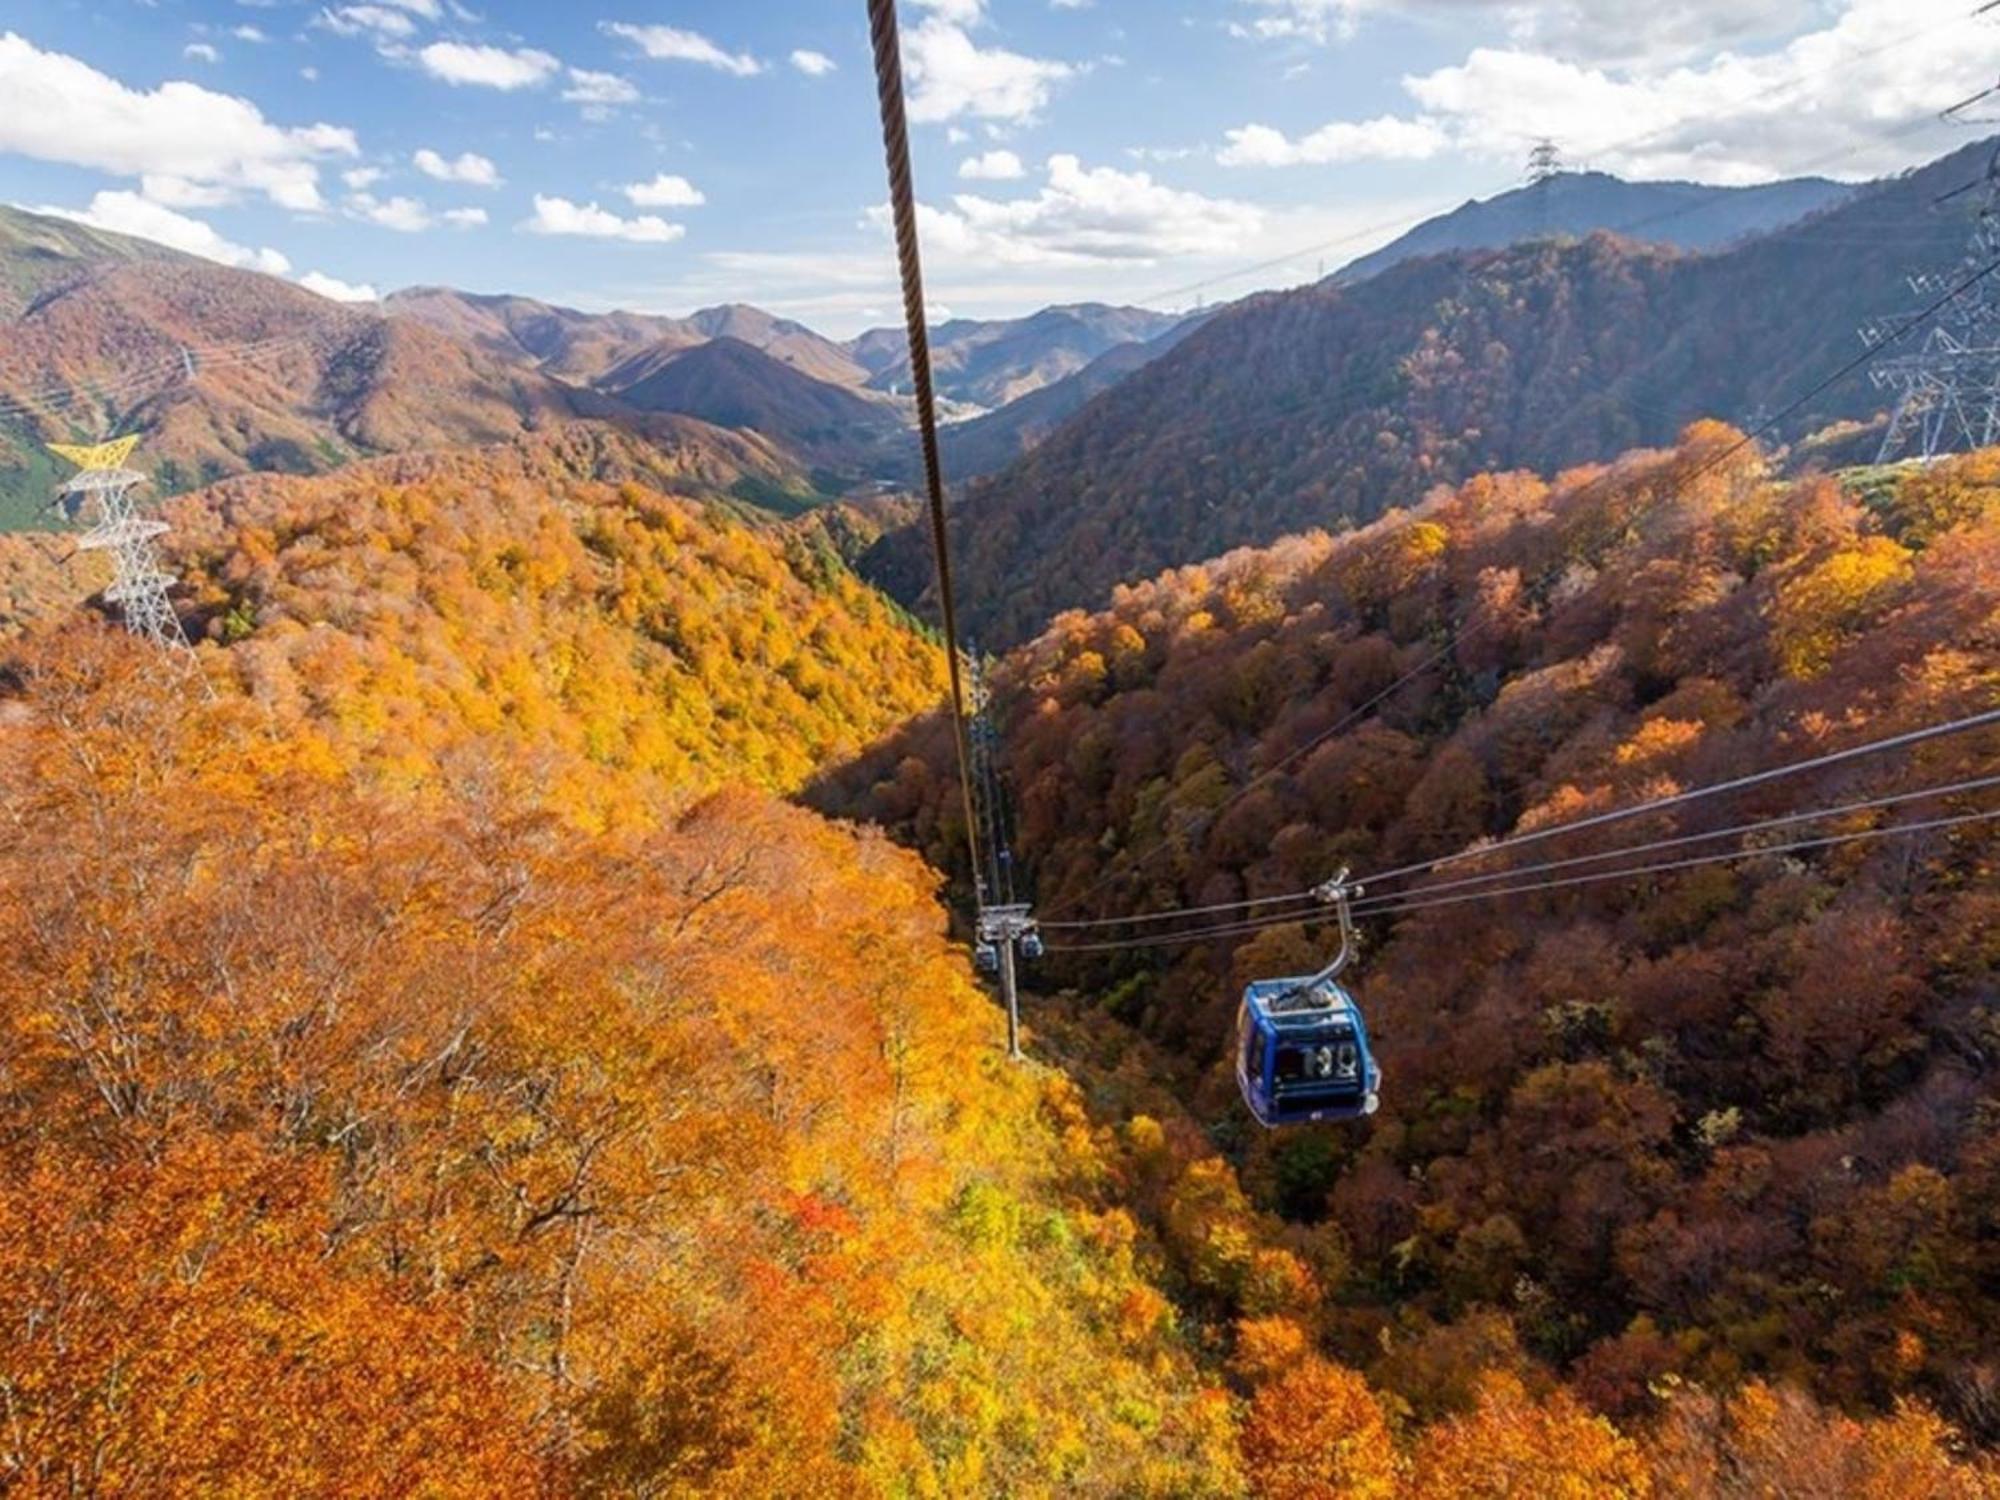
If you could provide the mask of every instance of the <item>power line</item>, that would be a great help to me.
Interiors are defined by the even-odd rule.
[[[928,498],[930,530],[938,581],[966,835],[975,885],[981,881],[980,841],[947,531],[944,488],[926,313],[895,0],[868,0],[885,160],[888,175],[908,343]]]
[[[1464,893],[1429,899],[1418,893],[1415,898],[1393,907],[1378,909],[1375,915],[1397,915],[1471,901],[1630,879],[1711,865],[1748,860],[1889,837],[1903,836],[2000,818],[2000,807],[1979,812],[1925,820],[1920,822],[1742,850],[1693,857],[1598,874],[1544,881],[1492,891]]]
[[[1417,888],[1397,896],[1371,897],[1354,903],[1357,910],[1378,906],[1387,908],[1403,900],[1621,858],[1725,838],[1743,836],[1773,828],[1843,816],[1999,786],[2000,776],[1989,776],[1865,799],[1837,806],[1773,816],[1724,828],[1650,841],[1643,844],[1476,875]]]

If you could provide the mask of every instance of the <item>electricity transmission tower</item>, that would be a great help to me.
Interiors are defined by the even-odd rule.
[[[1929,461],[1943,452],[1987,446],[2000,440],[2000,307],[1989,277],[1982,276],[1944,306],[1912,352],[1879,359],[1869,371],[1875,388],[1894,392],[1896,399],[1876,462],[1886,464],[1906,455]],[[1957,191],[1978,191],[1981,199],[1960,265],[1945,273],[1916,273],[1906,279],[1913,296],[1929,301],[2000,259],[2000,152],[1996,152],[1982,181],[1971,183]],[[1863,342],[1872,348],[1893,335],[1905,320],[1877,319],[1859,329]]]
[[[170,529],[166,522],[139,514],[135,492],[147,477],[127,466],[139,438],[129,436],[94,446],[49,445],[52,452],[76,465],[78,470],[62,488],[60,506],[65,516],[85,528],[76,545],[79,550],[103,551],[111,557],[114,577],[102,597],[118,608],[127,630],[167,653],[192,657],[191,647],[167,594],[176,579],[162,569],[155,540]]]
[[[1560,150],[1552,139],[1546,137],[1539,140],[1530,153],[1525,172],[1527,187],[1531,197],[1535,233],[1538,238],[1547,236],[1550,216],[1550,196],[1556,178],[1562,174],[1563,166]]]

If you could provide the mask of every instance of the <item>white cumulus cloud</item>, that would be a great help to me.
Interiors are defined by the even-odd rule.
[[[351,216],[401,233],[420,233],[432,227],[435,222],[427,205],[412,197],[400,195],[381,200],[366,192],[356,192],[347,197],[345,207]]]
[[[1217,154],[1217,160],[1225,166],[1281,166],[1301,164],[1327,164],[1366,160],[1424,160],[1438,153],[1452,143],[1447,132],[1427,119],[1408,120],[1386,115],[1362,122],[1334,122],[1293,140],[1275,128],[1254,124],[1226,131],[1226,144]]]
[[[315,270],[307,272],[297,278],[298,285],[322,297],[338,302],[347,303],[380,301],[379,294],[374,286],[366,284],[352,284]]]
[[[183,56],[189,60],[200,61],[212,64],[220,61],[220,51],[211,44],[198,42],[189,44],[183,48]]]
[[[1663,0],[1601,38],[1576,33],[1600,8],[1573,0],[1528,11],[1499,8],[1517,40],[1504,45],[1474,47],[1462,61],[1401,80],[1414,108],[1408,116],[1332,122],[1295,139],[1262,123],[1229,130],[1217,160],[1237,166],[1422,158],[1444,151],[1515,165],[1535,140],[1550,137],[1570,159],[1633,178],[1685,177],[1713,183],[1750,184],[1817,170],[1852,179],[1892,173],[1937,154],[1939,134],[1916,135],[1943,107],[1989,86],[2000,67],[2000,35],[1953,0],[1832,0],[1816,26],[1761,50],[1733,50],[1727,38],[1800,18],[1795,0]],[[1290,24],[1349,15],[1349,7],[1308,0],[1254,0]],[[1553,53],[1535,44],[1557,32],[1577,42],[1577,53]],[[1699,60],[1686,59],[1691,36],[1705,26],[1710,30]],[[1421,0],[1426,4],[1486,5],[1487,0]]]
[[[1060,154],[1048,159],[1045,184],[1034,197],[1000,200],[964,193],[953,196],[949,209],[924,204],[920,212],[927,243],[943,261],[1021,265],[1081,264],[1095,262],[1149,263],[1165,259],[1238,253],[1252,244],[1264,220],[1260,209],[1242,202],[1211,197],[1159,183],[1147,173],[1085,167],[1074,155]],[[871,216],[884,223],[887,209],[876,208]]]
[[[379,39],[400,39],[415,34],[416,25],[408,16],[387,6],[372,4],[356,4],[323,9],[315,18],[313,24],[342,36],[374,35]]]
[[[630,184],[622,189],[624,196],[637,207],[668,208],[700,206],[706,202],[705,195],[685,177],[661,173],[648,182]]]
[[[836,70],[837,65],[833,59],[825,54],[811,49],[794,49],[788,57],[794,68],[810,77],[822,77]]]
[[[169,81],[150,91],[137,91],[68,55],[43,51],[9,31],[0,40],[0,151],[135,178],[149,175],[213,189],[259,192],[283,208],[308,211],[323,208],[316,162],[328,157],[359,154],[353,131],[323,123],[294,129],[273,125],[250,101],[182,81]]]
[[[412,155],[412,162],[418,171],[434,180],[483,187],[498,187],[502,181],[495,165],[490,159],[473,152],[465,152],[454,158],[447,158],[431,148],[421,148]]]
[[[561,68],[558,59],[545,52],[528,48],[510,50],[498,47],[451,42],[434,42],[417,51],[417,61],[432,75],[454,86],[476,86],[508,91],[540,86]]]
[[[982,48],[944,10],[903,35],[903,64],[910,86],[909,115],[916,123],[943,123],[964,114],[989,120],[1020,121],[1030,119],[1046,105],[1055,86],[1074,76],[1078,69],[1065,62],[1030,57],[998,47]]]
[[[764,71],[764,63],[748,53],[730,53],[700,33],[659,24],[638,25],[620,22],[600,22],[603,32],[632,43],[653,60],[690,62],[709,67],[740,77],[754,76]]]
[[[459,228],[468,228],[486,225],[489,221],[488,213],[484,208],[474,207],[448,209],[441,216],[443,222]]]
[[[526,231],[541,235],[595,238],[654,244],[669,243],[682,237],[685,228],[650,214],[627,218],[602,208],[596,203],[579,204],[565,198],[537,194],[534,198],[534,215],[519,226]]]
[[[996,149],[961,161],[957,174],[961,179],[1003,181],[1020,179],[1026,175],[1025,168],[1019,156],[1010,150]]]
[[[568,71],[569,85],[561,96],[565,102],[578,103],[592,108],[603,109],[635,103],[641,97],[638,88],[630,81],[617,74],[570,67]]]
[[[279,275],[289,272],[289,260],[275,249],[246,247],[229,241],[206,222],[184,215],[130,191],[99,191],[84,210],[40,206],[30,211],[68,219],[107,231],[134,236],[228,266]]]

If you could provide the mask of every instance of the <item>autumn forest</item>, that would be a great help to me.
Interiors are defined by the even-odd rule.
[[[1243,979],[1313,964],[1325,931],[1290,922],[1239,940],[1051,958],[1029,981],[1033,1061],[1011,1067],[951,916],[964,872],[936,647],[848,571],[837,531],[760,522],[623,478],[624,440],[585,427],[487,452],[227,486],[178,510],[200,682],[162,674],[118,631],[42,604],[24,553],[0,719],[5,1067],[0,1461],[17,1493],[1211,1494],[1992,1494],[2000,1420],[1994,1246],[2000,1239],[1991,824],[1369,921],[1362,985],[1391,1085],[1374,1123],[1267,1135],[1241,1118],[1222,1053]],[[1347,536],[1306,535],[1127,588],[994,665],[1002,765],[1041,900],[1092,917],[1281,891],[1340,863],[1396,863],[1993,704],[2000,455],[1924,469],[1788,480],[1712,423],[1668,449],[1558,476],[1486,475]],[[1725,822],[1977,778],[2000,746],[1990,729],[1732,804]],[[1468,611],[1487,623],[1368,722],[1231,795],[1397,678]],[[1649,836],[1699,829],[1707,811],[1656,815]]]
[[[73,1497],[1088,1497],[1092,1500],[2000,1500],[2000,447],[1901,455],[1883,388],[1859,377],[1902,333],[1853,349],[1852,325],[1915,265],[2000,245],[2000,155],[1990,142],[1869,183],[1802,177],[1746,189],[1562,172],[1562,231],[1529,186],[1463,205],[1317,282],[1178,312],[1079,301],[932,329],[951,485],[923,486],[914,336],[888,326],[838,341],[755,306],[595,314],[510,293],[354,287],[0,203],[0,1497]],[[522,78],[602,127],[641,90],[542,52],[396,42],[464,6],[329,7],[307,30],[413,82],[425,53]],[[1352,900],[1347,1119],[1260,1125],[1258,1031],[1321,1012]],[[726,212],[720,173],[632,184],[612,210],[535,195],[537,250],[665,256],[691,211]],[[770,65],[671,28],[604,25],[733,84],[860,80],[816,50]],[[1210,199],[1052,161],[1072,195],[1123,183],[1113,222],[1063,237],[1130,270],[1128,218]],[[1059,212],[963,193],[923,221],[949,255]],[[361,164],[322,228],[423,233]],[[421,152],[424,193],[502,191],[493,161]],[[1646,223],[1704,208],[1711,228],[1637,240],[1590,205],[1608,195]],[[1963,336],[2000,372],[2000,279]],[[1029,172],[997,148],[963,164],[981,193]],[[206,210],[214,183],[152,173],[148,190]],[[488,214],[462,205],[425,226],[474,247]],[[922,7],[933,43],[984,3]],[[1335,150],[1267,130],[1228,149]]]

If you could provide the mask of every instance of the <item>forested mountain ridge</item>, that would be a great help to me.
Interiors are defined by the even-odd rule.
[[[751,345],[724,334],[656,361],[648,352],[606,374],[604,384],[624,403],[639,410],[671,412],[764,438],[818,466],[859,466],[864,472],[906,458],[883,450],[906,446],[907,427],[900,412],[887,402],[807,375]]]
[[[263,669],[204,646],[217,699],[173,691],[130,643],[84,622],[9,653],[0,712],[0,1028],[9,1061],[0,1114],[0,1312],[15,1331],[0,1354],[10,1405],[0,1455],[18,1493],[604,1494],[1241,1494],[1227,1403],[1198,1381],[1164,1304],[1135,1263],[1129,1219],[1102,1201],[1103,1166],[1061,1076],[1003,1064],[992,1012],[945,939],[928,871],[886,842],[743,790],[693,800],[638,768],[623,795],[661,815],[616,832],[591,832],[539,811],[521,789],[582,779],[572,746],[524,747],[478,729],[504,708],[481,691],[427,704],[431,736],[470,740],[451,770],[406,791],[320,752],[354,702],[273,694]]]
[[[1118,343],[1080,369],[978,417],[948,425],[940,432],[947,476],[955,485],[999,471],[1028,451],[1099,394],[1168,352],[1202,323],[1200,314],[1182,320],[1149,340]]]
[[[1332,275],[1337,284],[1353,284],[1412,257],[1460,250],[1497,248],[1533,239],[1609,231],[1692,250],[1712,250],[1793,224],[1847,197],[1855,189],[1823,178],[1803,177],[1749,186],[1724,186],[1673,180],[1633,181],[1594,171],[1565,171],[1483,200],[1474,200],[1419,225],[1382,248],[1348,263]]]
[[[950,401],[997,410],[1061,381],[1118,346],[1159,340],[1184,319],[1182,315],[1094,304],[1049,307],[1022,318],[1001,320],[950,319],[929,329],[936,387]],[[881,390],[910,391],[912,381],[905,336],[901,329],[868,330],[848,346],[867,369],[869,386]]]
[[[1168,1284],[1249,1369],[1262,1453],[1293,1465],[1271,1495],[1343,1494],[1375,1471],[1341,1438],[1372,1409],[1338,1370],[1361,1370],[1384,1404],[1421,1422],[1490,1409],[1481,1369],[1536,1387],[1553,1376],[1639,1441],[1638,1473],[1602,1469],[1573,1493],[1990,1495],[1995,1473],[1923,1461],[1896,1479],[1883,1440],[1831,1412],[1939,1413],[1980,1448],[1995,1446],[2000,1130],[1992,1003],[2000,964],[2000,822],[1989,822],[1364,919],[1365,959],[1352,974],[1385,1074],[1382,1112],[1367,1126],[1256,1133],[1236,1107],[1228,1051],[1233,1006],[1250,977],[1310,972],[1337,941],[1324,922],[1187,942],[1210,918],[1045,934],[1052,948],[1149,936],[1160,945],[1050,958],[1031,983],[1069,986],[1070,1044],[1107,1116],[1128,1115],[1143,1216],[1169,1250]],[[1129,585],[1100,613],[1069,612],[991,672],[1019,868],[1046,925],[1301,892],[1344,865],[1371,872],[2000,706],[2000,450],[1858,480],[1784,479],[1730,430],[1702,423],[1678,446],[1543,480],[1524,473],[1481,476],[1345,537],[1311,533]],[[1993,728],[1444,872],[1454,878],[1978,778],[2000,762]],[[963,876],[949,737],[932,718],[818,786],[820,805],[873,818]],[[1762,833],[1749,848],[2000,808],[1989,788]],[[1276,1310],[1251,1291],[1254,1244],[1299,1255],[1325,1293]],[[1247,1192],[1246,1245],[1234,1262],[1188,1226],[1193,1204],[1230,1201]],[[1560,1493],[1555,1458],[1488,1492]],[[1317,1425],[1289,1416],[1311,1391],[1352,1409]],[[1405,879],[1369,892],[1420,897],[1427,882]],[[1182,1100],[1207,1133],[1174,1122]],[[1675,854],[1742,850],[1730,839]]]
[[[785,791],[831,758],[854,753],[903,717],[935,702],[942,680],[939,656],[894,605],[853,577],[824,538],[772,524],[752,508],[704,498],[705,442],[680,452],[586,423],[498,447],[383,459],[313,479],[251,475],[170,504],[169,567],[186,578],[182,600],[194,634],[232,645],[225,658],[249,694],[268,703],[311,706],[296,732],[326,735],[325,752],[402,785],[424,785],[474,746],[496,740],[551,766],[542,784],[513,794],[595,827],[644,815],[626,799],[635,785],[683,794],[737,781]],[[39,538],[11,538],[7,610],[39,631],[54,628],[100,580],[86,558],[58,574]]]
[[[1905,277],[1914,269],[1950,270],[1963,254],[1970,198],[1933,201],[1983,172],[1990,147],[1979,144],[1906,176],[1871,186],[1806,223],[1715,256],[1690,255],[1604,236],[1413,259],[1351,287],[1321,286],[1251,298],[1221,311],[1172,351],[1098,397],[1017,464],[963,494],[953,536],[980,588],[968,591],[967,612],[983,639],[1024,640],[1059,608],[1100,603],[1115,583],[1313,526],[1354,525],[1483,469],[1553,469],[1671,438],[1690,419],[1778,411],[1858,354],[1857,326],[1912,305]],[[1885,399],[1858,373],[1824,391],[1786,419],[1777,437],[1793,441],[1833,423],[1874,417]]]
[[[417,320],[504,357],[535,364],[547,374],[578,384],[593,384],[608,371],[644,349],[677,340],[690,346],[706,336],[677,319],[624,312],[589,313],[516,295],[467,293],[448,287],[411,287],[388,294],[382,305],[389,314]]]
[[[170,494],[250,470],[313,474],[373,455],[493,442],[589,416],[615,418],[678,446],[694,428],[668,418],[640,415],[599,393],[566,383],[411,320],[343,306],[276,278],[184,256],[144,253],[140,242],[93,232],[2,325],[7,357],[0,364],[0,434],[0,530],[34,525],[56,475],[44,445],[114,430],[143,434],[155,491]],[[716,434],[716,453],[759,454],[750,470],[763,483],[804,488],[795,463],[776,456],[769,446]],[[0,245],[0,266],[37,259],[25,235]],[[61,223],[15,215],[32,226]]]

